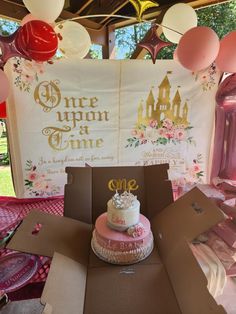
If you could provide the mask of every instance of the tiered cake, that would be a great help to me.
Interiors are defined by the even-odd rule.
[[[110,263],[117,264],[129,264],[136,263],[144,259],[152,252],[153,246],[153,236],[150,227],[150,222],[146,217],[140,214],[140,203],[133,194],[125,191],[123,194],[119,195],[117,192],[107,204],[107,213],[100,215],[96,221],[91,244],[94,252],[101,259]]]

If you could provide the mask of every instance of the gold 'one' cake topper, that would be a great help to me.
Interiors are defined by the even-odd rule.
[[[135,179],[129,179],[123,178],[121,179],[113,179],[109,180],[108,185],[109,190],[112,191],[116,191],[116,192],[121,190],[128,191],[134,191],[138,189],[139,187]]]
[[[113,204],[115,208],[120,209],[127,209],[132,206],[134,202],[137,198],[137,196],[134,196],[132,193],[125,191],[121,194],[120,194],[116,191],[115,195],[112,198],[112,204]]]

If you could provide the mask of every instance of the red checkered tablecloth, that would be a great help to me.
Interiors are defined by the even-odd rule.
[[[0,239],[5,237],[9,231],[13,230],[26,215],[32,210],[37,210],[56,215],[63,216],[64,206],[64,196],[44,199],[19,199],[11,197],[0,197]],[[40,256],[42,266],[31,280],[30,282],[38,282],[45,281],[49,271],[51,259],[46,257]],[[4,256],[12,252],[12,250],[4,249],[0,249],[0,257]]]

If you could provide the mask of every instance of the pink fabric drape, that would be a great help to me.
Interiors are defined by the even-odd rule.
[[[220,85],[216,97],[217,106],[216,107],[216,120],[215,135],[213,156],[212,171],[211,178],[218,177],[225,179],[236,180],[236,74],[228,76]]]
[[[235,104],[235,109],[231,111],[226,113],[225,121],[226,127],[225,125],[224,139],[223,148],[223,152],[220,170],[219,175],[219,177],[234,180],[236,180],[236,102]]]

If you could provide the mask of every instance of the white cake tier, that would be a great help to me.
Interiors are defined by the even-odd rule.
[[[131,206],[127,209],[121,209],[115,208],[115,207],[112,202],[112,200],[109,200],[107,204],[107,216],[108,224],[111,228],[119,231],[123,231],[136,224],[139,223],[140,206],[140,202],[137,200],[134,201],[132,206]]]

